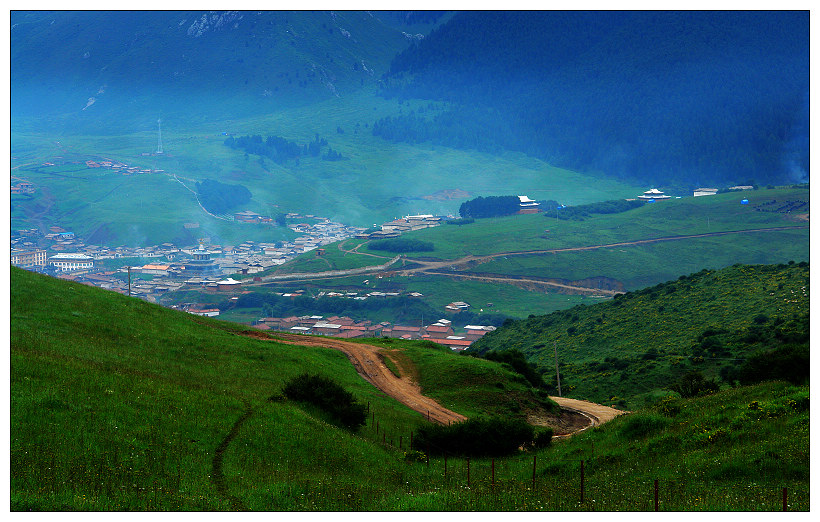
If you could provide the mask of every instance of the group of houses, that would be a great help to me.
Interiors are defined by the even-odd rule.
[[[142,174],[157,173],[164,173],[164,169],[150,169],[142,167],[130,165],[114,160],[103,160],[99,161],[87,160],[85,163],[88,168],[102,168],[109,169],[122,174],[123,175]]]
[[[352,338],[385,337],[409,340],[428,340],[447,347],[455,351],[462,351],[491,331],[496,330],[494,326],[466,325],[463,333],[456,334],[451,321],[441,318],[435,323],[425,326],[394,325],[388,322],[374,324],[370,321],[358,321],[346,316],[323,317],[315,316],[294,316],[282,318],[272,317],[262,318],[253,323],[254,327],[261,330],[285,331],[289,333],[320,335],[348,339]],[[203,309],[193,306],[186,311],[200,315],[219,313],[217,309]]]

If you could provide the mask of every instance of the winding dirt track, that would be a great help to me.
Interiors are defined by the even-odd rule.
[[[792,226],[710,232],[697,234],[670,236],[613,243],[552,249],[505,252],[483,255],[468,255],[454,260],[433,261],[408,258],[400,255],[388,260],[383,265],[361,267],[355,269],[337,270],[309,273],[295,273],[265,276],[258,282],[245,282],[244,286],[264,285],[279,280],[318,280],[382,272],[388,269],[400,259],[415,266],[408,268],[393,268],[397,275],[406,276],[425,273],[447,277],[513,284],[525,283],[561,289],[571,293],[601,295],[613,295],[618,292],[611,290],[578,286],[547,280],[510,277],[504,274],[471,274],[455,267],[467,267],[489,262],[497,258],[509,256],[558,254],[568,252],[577,252],[691,239],[737,234],[760,233],[809,228],[807,226]],[[358,252],[359,245],[351,250],[343,249],[343,243],[337,247],[347,254],[365,255],[382,259],[386,258],[372,254]]]
[[[360,375],[378,389],[414,410],[426,416],[430,421],[445,424],[466,420],[465,416],[444,408],[433,399],[423,395],[420,388],[410,376],[412,372],[407,368],[402,368],[402,378],[397,378],[383,363],[380,356],[391,356],[380,347],[324,337],[316,337],[279,333],[270,335],[260,332],[251,335],[258,339],[280,342],[293,345],[322,347],[339,350],[345,353]],[[554,436],[558,439],[604,423],[626,412],[605,406],[585,401],[560,397],[549,397],[561,406],[563,410],[580,414],[590,420],[584,425],[575,426],[573,432]],[[401,361],[393,360],[401,367]]]
[[[434,400],[423,395],[419,387],[406,372],[402,372],[404,376],[400,378],[396,377],[385,365],[380,359],[378,353],[383,349],[375,346],[349,342],[331,338],[313,337],[288,334],[274,334],[273,338],[263,334],[256,337],[262,339],[275,340],[283,343],[304,346],[314,346],[335,349],[345,353],[359,374],[378,389],[414,410],[424,415],[431,421],[444,424],[466,420],[466,417],[443,407]]]

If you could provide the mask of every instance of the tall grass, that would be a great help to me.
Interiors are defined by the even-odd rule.
[[[240,326],[168,310],[112,293],[12,269],[10,400],[10,505],[13,510],[165,511],[170,510],[295,510],[299,511],[452,510],[652,510],[654,479],[659,479],[663,510],[780,510],[780,488],[788,487],[791,510],[808,510],[808,388],[773,383],[724,391],[719,396],[662,402],[644,414],[648,423],[622,418],[537,452],[504,459],[429,459],[406,453],[412,432],[425,421],[421,415],[390,399],[361,379],[341,352],[288,345],[236,336]],[[504,411],[503,396],[525,398],[525,388],[498,365],[407,342],[383,342],[413,361],[424,392],[469,415]],[[331,377],[369,407],[367,424],[356,434],[336,428],[315,413],[281,397],[283,384],[306,370]],[[585,499],[580,501],[580,461],[585,465]]]

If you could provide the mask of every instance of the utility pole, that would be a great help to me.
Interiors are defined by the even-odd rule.
[[[127,294],[130,298],[131,294],[131,266],[127,266],[128,276],[128,294]],[[559,394],[560,396],[560,391]]]
[[[558,396],[560,397],[562,396],[560,378],[557,349],[557,341],[554,341],[554,350],[555,358],[556,376],[557,380]]]

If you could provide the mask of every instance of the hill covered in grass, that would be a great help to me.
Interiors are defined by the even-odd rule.
[[[581,305],[568,309],[509,323],[476,342],[468,351],[480,354],[496,350],[518,349],[544,370],[545,379],[556,385],[554,352],[557,345],[563,395],[629,408],[653,401],[689,372],[698,371],[707,379],[715,379],[725,387],[735,382],[744,363],[755,354],[787,346],[800,347],[808,355],[809,325],[809,266],[806,262],[777,265],[736,265],[720,270],[704,270],[640,290],[619,295],[610,301],[589,306]]]
[[[430,457],[407,450],[413,428],[425,422],[420,415],[387,398],[362,380],[341,352],[283,344],[236,335],[243,327],[162,308],[112,293],[11,268],[10,441],[10,506],[12,510],[156,511],[179,510],[330,511],[486,510],[501,511],[652,510],[654,480],[658,480],[661,510],[782,510],[783,488],[788,488],[788,510],[809,510],[809,388],[778,382],[740,387],[693,399],[664,398],[652,406],[550,446],[504,458]],[[516,376],[495,363],[455,355],[417,343],[383,339],[390,354],[403,353],[401,368],[416,368],[422,389],[449,407],[473,416],[487,411],[508,418],[518,415],[509,398],[528,392]],[[355,433],[340,427],[319,411],[283,397],[284,385],[307,370],[331,378],[369,408],[367,424]],[[581,466],[585,473],[581,495]]]
[[[13,509],[56,510],[199,510],[230,509],[240,503],[253,509],[294,509],[307,506],[296,501],[288,484],[331,481],[334,486],[362,484],[374,468],[399,477],[405,464],[398,459],[408,448],[412,430],[428,421],[420,414],[391,399],[362,379],[344,354],[335,350],[288,345],[236,335],[246,328],[171,310],[110,292],[11,268],[11,448]],[[554,408],[543,392],[540,396],[517,374],[491,361],[469,361],[439,347],[410,346],[405,359],[409,368],[419,367],[425,394],[438,398],[445,407],[473,415],[493,415],[524,419],[528,410]],[[305,372],[331,378],[369,408],[367,425],[355,434],[336,426],[320,412],[281,398],[285,384]],[[341,496],[330,503],[320,503],[316,509],[349,506]],[[452,376],[444,369],[453,364],[459,369]],[[398,341],[387,348],[404,353]],[[373,497],[371,507],[383,502]]]

